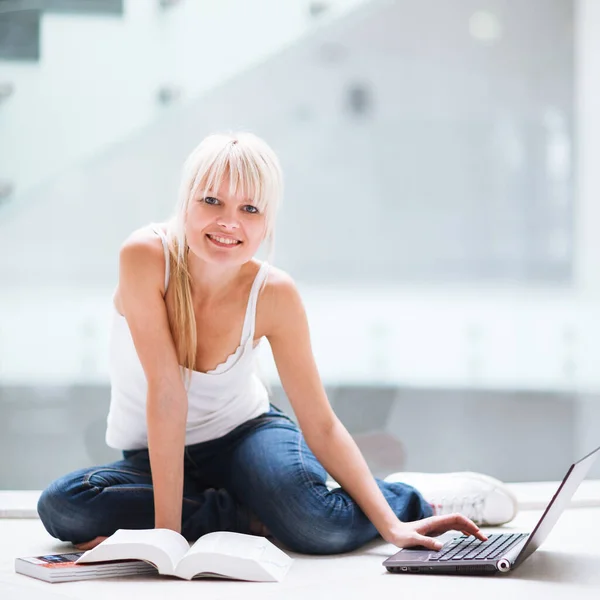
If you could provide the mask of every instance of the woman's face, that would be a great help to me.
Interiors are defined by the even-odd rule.
[[[185,230],[188,245],[194,254],[203,260],[214,263],[242,264],[252,259],[264,239],[266,222],[264,214],[259,212],[251,199],[240,195],[229,195],[229,180],[224,180],[218,190],[198,191],[188,207]]]

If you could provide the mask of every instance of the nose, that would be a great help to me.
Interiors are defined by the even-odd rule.
[[[226,230],[234,230],[239,228],[239,221],[236,214],[234,210],[224,210],[219,216],[217,220],[218,225]]]

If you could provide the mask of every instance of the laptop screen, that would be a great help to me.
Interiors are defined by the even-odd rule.
[[[571,466],[553,498],[550,502],[545,511],[516,560],[515,565],[520,563],[533,553],[545,540],[564,510],[568,505],[573,495],[587,474],[592,465],[598,456],[600,447],[598,448]]]

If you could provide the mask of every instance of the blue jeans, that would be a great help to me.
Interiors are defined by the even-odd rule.
[[[221,438],[186,446],[184,457],[184,481],[181,534],[190,542],[207,533],[222,530],[250,533],[250,520],[255,517],[266,526],[274,538],[291,551],[309,554],[335,554],[353,550],[378,536],[378,532],[352,498],[343,489],[327,490],[325,470],[308,447],[297,425],[272,404],[268,412],[242,424]],[[118,529],[154,529],[154,502],[148,449],[123,451],[123,459],[106,465],[82,469],[66,475],[52,482],[40,497],[37,508],[43,524],[53,537],[76,544],[91,540],[98,536],[110,536]],[[401,521],[412,521],[430,516],[433,511],[417,490],[407,485],[376,480],[387,501]]]

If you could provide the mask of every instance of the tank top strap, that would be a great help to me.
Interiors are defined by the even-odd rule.
[[[267,261],[264,260],[256,276],[251,289],[247,306],[243,328],[241,341],[241,345],[248,343],[252,343],[255,329],[256,309],[259,291],[267,276],[269,266]]]
[[[165,279],[164,283],[165,295],[169,284],[170,276],[170,255],[167,238],[163,230],[156,224],[152,223],[150,226],[155,233],[160,237],[163,247],[165,259]]]

